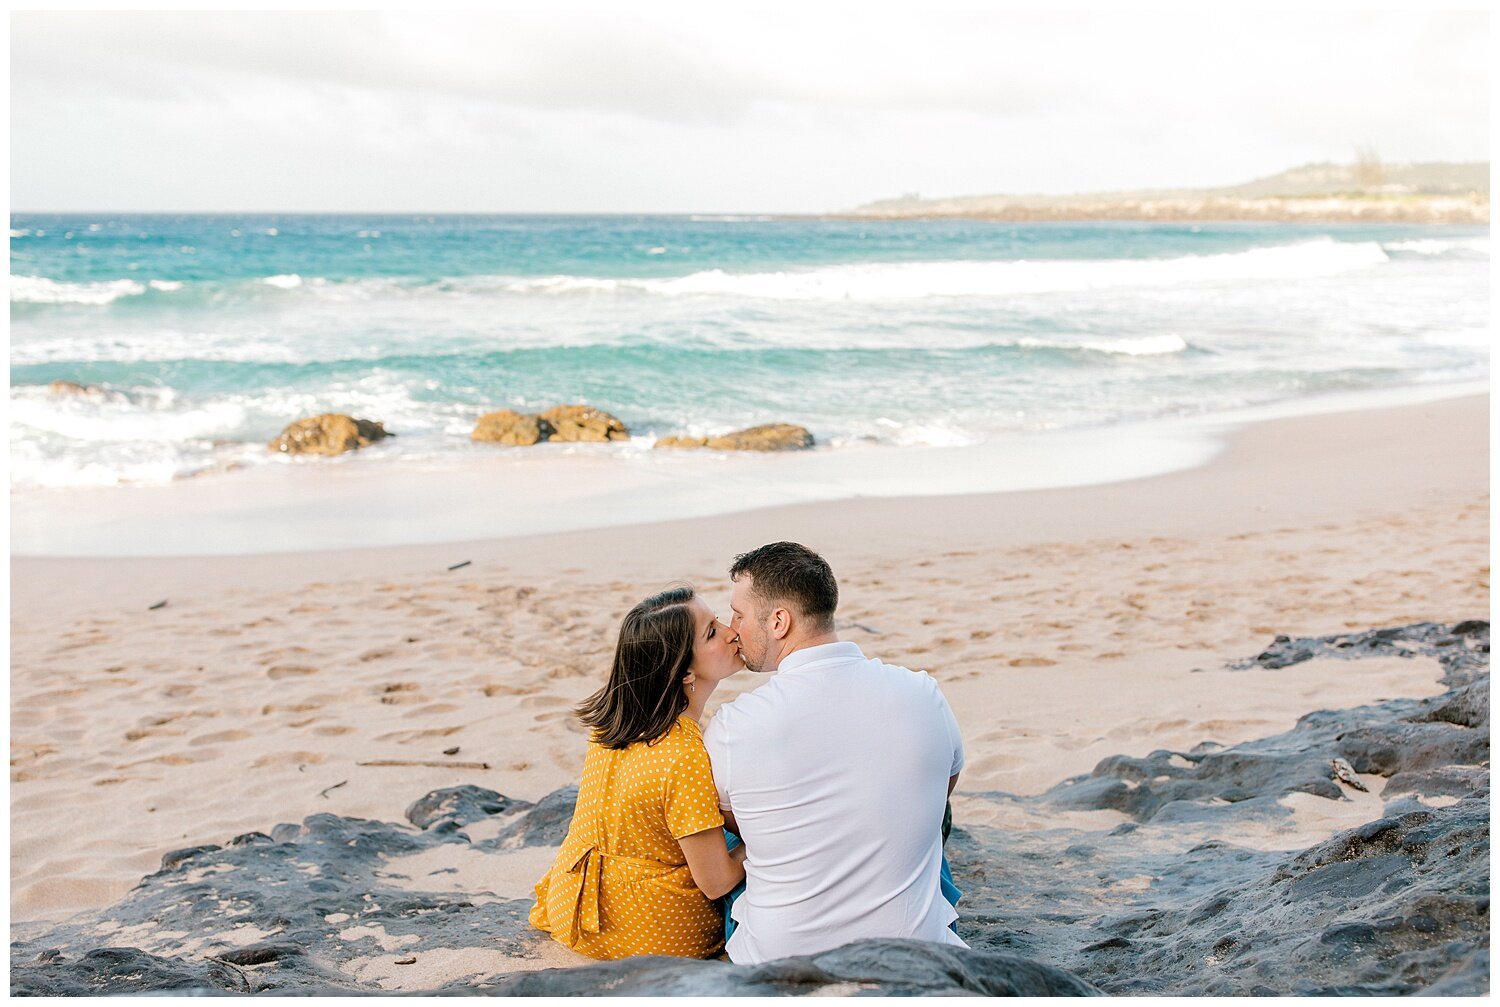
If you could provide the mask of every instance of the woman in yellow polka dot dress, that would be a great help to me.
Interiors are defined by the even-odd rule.
[[[743,668],[733,635],[687,587],[664,591],[636,605],[622,622],[609,682],[578,708],[579,717],[593,730],[571,826],[555,864],[536,885],[530,924],[577,952],[602,960],[652,954],[705,958],[723,948],[723,915],[715,900],[734,889],[744,878],[742,846],[728,853],[716,792],[698,721],[716,684]]]

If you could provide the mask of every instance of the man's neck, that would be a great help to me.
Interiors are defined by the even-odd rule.
[[[799,651],[822,645],[840,642],[836,632],[831,631],[826,633],[814,636],[802,637],[784,642],[785,647],[777,658],[776,664],[777,668],[786,658]]]

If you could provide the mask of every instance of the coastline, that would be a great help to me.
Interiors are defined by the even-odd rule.
[[[1216,457],[1233,431],[1260,423],[1332,412],[1357,412],[1487,394],[1488,382],[1469,382],[1326,394],[1219,413],[1058,430],[1000,434],[978,445],[947,447],[850,446],[784,453],[660,452],[634,446],[576,445],[507,449],[457,462],[388,461],[354,454],[337,459],[301,459],[237,471],[209,473],[163,485],[27,490],[11,493],[11,553],[22,557],[233,556],[462,543],[648,524],[665,519],[712,518],[749,510],[870,498],[971,496],[1119,483],[1193,469]]]
[[[1066,222],[1214,222],[1411,224],[1416,225],[1488,225],[1490,217],[1489,197],[1477,195],[1403,195],[1352,197],[1335,195],[1242,197],[1165,195],[1128,197],[989,196],[878,203],[832,216],[828,219],[885,220],[984,220],[1015,223]]]

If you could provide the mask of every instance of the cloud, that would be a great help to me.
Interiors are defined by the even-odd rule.
[[[615,111],[674,122],[740,118],[757,86],[734,69],[707,64],[686,42],[642,32],[642,22],[619,14],[590,17],[532,14],[364,12],[336,13],[93,13],[17,14],[13,22],[13,77],[24,86],[43,85],[74,91],[100,90],[144,99],[185,98],[233,84],[274,82],[281,85],[328,86],[479,99],[518,107]]]
[[[806,10],[736,11],[695,8],[622,12],[17,13],[12,16],[13,197],[22,207],[566,210],[828,210],[907,190],[941,194],[1227,184],[1309,160],[1349,158],[1358,144],[1372,143],[1388,159],[1480,159],[1488,156],[1488,17],[1482,14],[1338,13],[867,11],[809,6]]]

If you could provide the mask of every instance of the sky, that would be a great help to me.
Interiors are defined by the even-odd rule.
[[[1486,12],[1067,12],[883,9],[806,5],[757,9],[702,5],[627,11],[135,12],[12,13],[11,18],[11,201],[15,211],[560,212],[831,212],[902,194],[1056,193],[1235,184],[1311,161],[1351,161],[1362,146],[1388,161],[1489,159],[1489,20]]]

